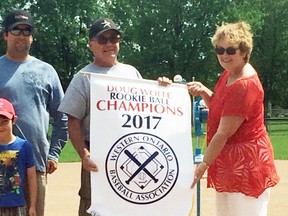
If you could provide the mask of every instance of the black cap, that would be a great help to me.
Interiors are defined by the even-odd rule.
[[[23,24],[25,24],[31,26],[33,29],[34,27],[34,20],[32,16],[27,11],[21,10],[15,10],[11,12],[5,17],[5,18],[2,24],[5,30],[13,28],[18,25]]]
[[[111,19],[107,18],[101,18],[94,22],[90,28],[89,35],[89,39],[93,38],[98,36],[104,32],[110,30],[114,30],[118,32],[120,35],[120,33],[116,24]]]

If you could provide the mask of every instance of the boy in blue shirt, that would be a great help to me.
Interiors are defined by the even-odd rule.
[[[33,153],[31,143],[14,135],[12,131],[12,128],[18,117],[15,114],[14,108],[10,102],[0,97],[0,215],[3,216],[9,215],[18,216],[26,216],[28,211],[29,216],[35,216],[36,212],[35,205],[36,207],[37,188],[36,173]],[[29,209],[26,210],[26,204],[24,196],[24,182],[27,178],[28,185],[30,198]]]

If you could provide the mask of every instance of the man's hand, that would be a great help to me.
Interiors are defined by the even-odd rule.
[[[97,172],[98,170],[98,168],[96,164],[90,159],[90,155],[87,155],[83,157],[82,160],[82,164],[84,169],[88,171],[90,171]]]
[[[172,80],[168,79],[170,78],[164,77],[158,77],[158,79],[157,80],[160,86],[167,86],[171,84],[172,84]]]
[[[52,160],[50,160],[48,159],[46,166],[46,173],[52,174],[58,167],[58,163]]]

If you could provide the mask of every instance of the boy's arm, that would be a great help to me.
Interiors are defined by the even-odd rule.
[[[28,181],[30,202],[28,206],[29,206],[29,216],[35,216],[36,214],[36,209],[37,191],[37,185],[36,170],[34,165],[33,167],[27,168],[27,177]]]

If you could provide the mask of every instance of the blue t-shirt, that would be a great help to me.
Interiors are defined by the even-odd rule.
[[[32,150],[32,144],[29,142],[18,137],[16,139],[13,143],[6,145],[0,144],[0,207],[9,207],[22,206],[26,204],[24,196],[24,182],[27,172],[27,168],[34,167],[34,158]]]

